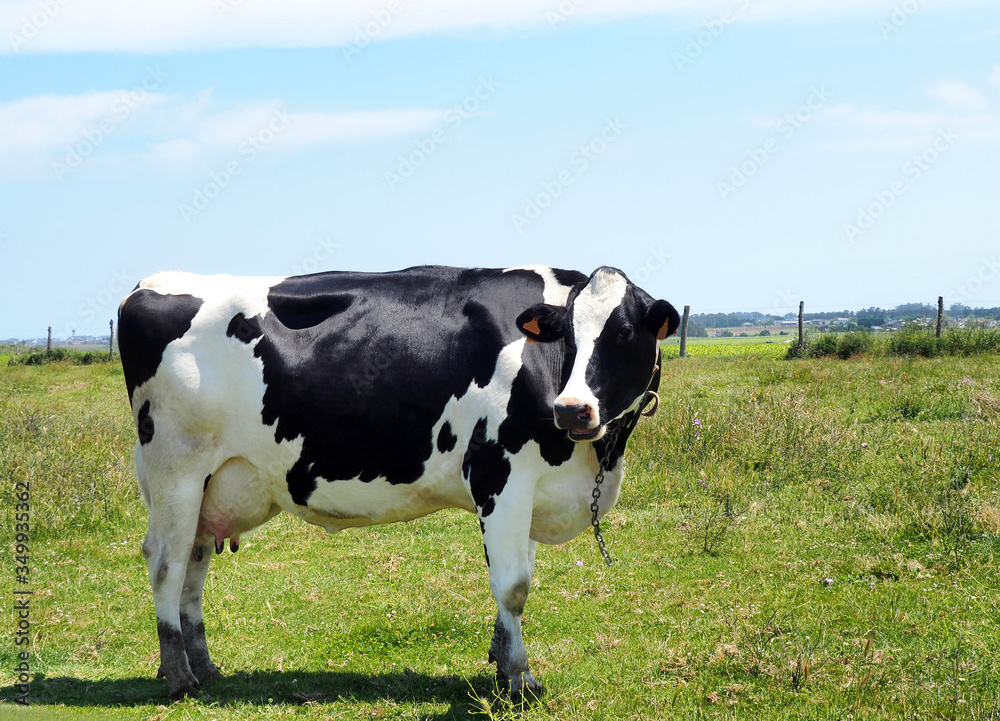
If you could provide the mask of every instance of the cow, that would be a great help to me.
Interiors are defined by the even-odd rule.
[[[593,526],[616,502],[623,477],[622,455],[635,420],[660,385],[659,341],[676,331],[680,318],[671,303],[653,298],[616,269],[602,266],[589,275],[541,266],[501,269],[462,269],[426,266],[385,273],[327,272],[295,277],[243,277],[163,271],[141,281],[119,307],[119,347],[137,435],[135,470],[150,519],[142,547],[152,587],[160,651],[159,676],[166,677],[171,700],[198,695],[202,682],[222,676],[208,652],[202,609],[203,588],[213,551],[237,550],[242,536],[284,510],[335,534],[343,529],[415,519],[443,508],[462,508],[477,515],[497,614],[489,655],[501,687],[515,699],[542,692],[530,671],[520,623],[532,580],[537,542],[559,545]],[[603,467],[600,506],[592,509],[595,478]]]

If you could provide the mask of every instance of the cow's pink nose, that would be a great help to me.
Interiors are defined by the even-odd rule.
[[[554,414],[557,427],[564,429],[580,429],[594,427],[595,415],[592,406],[575,397],[561,399],[554,404]]]

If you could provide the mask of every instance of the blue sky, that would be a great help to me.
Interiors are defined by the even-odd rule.
[[[542,263],[589,272],[599,265],[616,265],[652,294],[698,312],[749,310],[786,313],[804,299],[809,310],[837,310],[920,301],[1000,306],[1000,11],[995,2],[844,0],[620,0],[521,1],[395,0],[332,6],[313,0],[189,0],[131,5],[125,16],[112,0],[0,2],[0,338],[56,335],[105,333],[120,299],[140,278],[162,269],[272,275],[328,269],[387,270],[426,263],[490,267]]]

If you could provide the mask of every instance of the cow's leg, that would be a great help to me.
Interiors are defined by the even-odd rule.
[[[530,672],[521,629],[521,617],[530,590],[534,568],[536,543],[529,538],[532,503],[531,494],[516,494],[509,484],[501,495],[495,498],[496,504],[491,513],[485,516],[480,512],[484,545],[489,571],[491,590],[499,608],[489,657],[491,662],[496,662],[498,682],[516,699],[541,694],[542,688]]]
[[[142,548],[146,560],[152,585],[157,622],[161,662],[159,675],[167,677],[171,700],[197,695],[200,685],[192,670],[185,647],[185,642],[180,615],[180,605],[194,543],[202,496],[202,477],[193,476],[187,479],[167,478],[147,478],[150,495],[150,523]]]
[[[179,619],[185,649],[191,669],[199,682],[221,678],[222,675],[210,659],[203,620],[202,598],[205,581],[214,549],[214,538],[210,536],[196,539],[188,563],[180,600]]]

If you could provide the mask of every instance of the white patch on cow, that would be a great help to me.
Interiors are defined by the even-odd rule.
[[[519,270],[534,272],[542,278],[544,283],[543,298],[543,302],[547,304],[566,307],[568,301],[568,297],[571,287],[562,284],[557,280],[551,267],[540,265],[528,265],[517,267],[504,269],[504,272]]]
[[[567,403],[575,399],[590,406],[596,411],[600,407],[599,402],[586,380],[586,371],[596,347],[596,343],[613,311],[622,303],[629,284],[624,276],[617,272],[609,270],[601,270],[596,272],[574,301],[573,310],[573,328],[577,349],[577,353],[569,380],[557,399],[556,403]],[[596,412],[588,428],[597,428],[601,422]]]
[[[191,294],[208,301],[213,299],[219,302],[230,303],[236,298],[245,300],[262,299],[262,305],[258,303],[254,314],[267,310],[266,296],[271,287],[284,280],[287,276],[270,276],[248,277],[223,274],[203,275],[180,271],[160,271],[140,281],[139,287],[152,290],[164,294]]]

